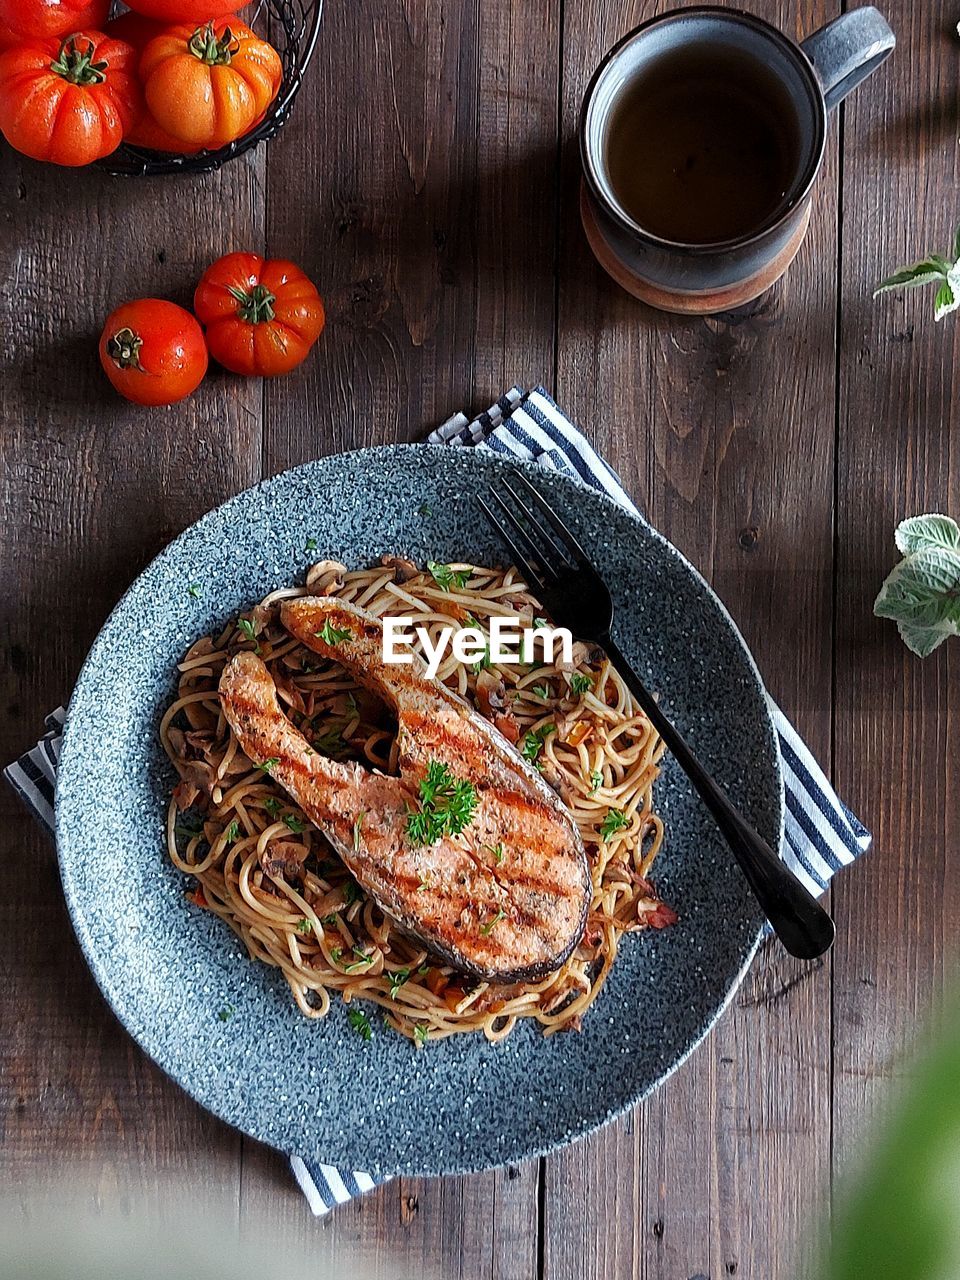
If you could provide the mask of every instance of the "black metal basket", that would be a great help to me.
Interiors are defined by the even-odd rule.
[[[283,79],[277,95],[267,115],[250,132],[219,149],[188,155],[177,155],[158,152],[124,143],[115,151],[97,162],[99,167],[114,176],[129,177],[208,173],[276,135],[286,122],[316,45],[324,0],[261,0],[251,19],[244,14],[237,15],[249,26],[256,26],[268,37],[280,56],[283,66]]]

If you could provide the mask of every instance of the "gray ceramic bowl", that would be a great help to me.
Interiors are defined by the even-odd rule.
[[[83,668],[69,709],[56,798],[57,842],[66,897],[81,947],[106,998],[141,1048],[203,1105],[257,1139],[304,1157],[375,1172],[434,1173],[472,1171],[541,1153],[595,1128],[643,1097],[679,1064],[717,1019],[754,954],[763,921],[730,854],[682,774],[668,760],[655,794],[668,836],[654,876],[661,895],[681,914],[677,927],[628,937],[606,988],[584,1021],[583,1030],[546,1039],[529,1024],[495,1047],[479,1037],[458,1037],[416,1049],[378,1023],[368,1044],[352,1031],[340,1004],[320,1023],[300,1016],[279,973],[249,961],[239,941],[216,919],[187,907],[184,878],[167,862],[162,833],[171,772],[157,740],[157,722],[174,689],[174,664],[190,642],[276,587],[299,578],[310,561],[327,555],[359,568],[392,551],[412,558],[504,563],[504,550],[480,517],[472,496],[497,478],[505,464],[487,452],[407,445],[362,451],[307,464],[238,495],[177,538],[137,580],[108,620]],[[778,747],[758,673],[733,622],[698,574],[663,537],[605,497],[558,475],[536,471],[536,481],[593,555],[615,595],[620,643],[717,778],[774,847],[779,844],[784,806]]]

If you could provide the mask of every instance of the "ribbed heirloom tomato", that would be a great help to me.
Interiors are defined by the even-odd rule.
[[[191,22],[195,24],[214,18],[231,14],[246,6],[249,0],[126,0],[130,9],[161,23]]]
[[[202,148],[172,137],[158,125],[145,105],[133,126],[124,133],[124,142],[147,149],[182,154],[195,153]],[[132,45],[137,51],[137,61],[147,43],[162,33],[163,26],[133,11],[127,11],[108,22],[105,33]]]
[[[203,379],[208,366],[208,355],[202,331],[195,318],[184,309],[166,300],[147,298],[127,303],[119,307],[107,318],[99,344],[100,362],[114,387],[122,396],[138,404],[154,406],[172,404],[191,394]]]
[[[275,98],[282,80],[282,63],[274,48],[238,20],[221,18],[196,28],[188,24],[172,27],[147,44],[142,53],[139,70],[150,112],[160,127],[174,137],[206,149],[220,147],[247,133]]]
[[[136,54],[132,46],[95,31],[81,31],[64,38],[42,38],[14,46],[0,54],[0,130],[13,147],[32,158],[69,166],[85,165],[115,150],[142,108],[142,99],[135,75]]]
[[[325,318],[323,303],[314,285],[294,263],[283,260],[267,260],[250,253],[231,253],[212,264],[204,274],[195,292],[194,309],[205,329],[210,354],[230,371],[251,376],[273,376],[289,372],[303,361],[323,330]]]
[[[101,29],[107,18],[111,0],[0,0],[0,25],[7,28],[21,38],[34,39],[67,35],[83,29]]]

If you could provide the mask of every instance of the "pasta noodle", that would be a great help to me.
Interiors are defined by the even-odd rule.
[[[160,737],[181,778],[168,805],[166,840],[171,862],[195,881],[191,900],[220,917],[242,939],[251,957],[281,970],[302,1013],[311,1018],[324,1017],[335,994],[349,1003],[353,1027],[369,1038],[370,1022],[357,1001],[379,1006],[388,1025],[417,1043],[478,1030],[493,1042],[509,1034],[521,1018],[539,1022],[545,1034],[576,1027],[603,987],[624,933],[673,923],[676,917],[657,897],[647,878],[663,839],[663,824],[650,805],[663,744],[602,652],[577,642],[573,662],[494,665],[483,659],[470,668],[446,654],[437,677],[489,717],[559,792],[582,834],[593,876],[593,898],[584,937],[566,963],[544,980],[501,987],[467,978],[432,956],[391,921],[350,875],[332,848],[275,781],[243,756],[221,712],[216,686],[224,665],[239,648],[255,648],[272,672],[285,711],[318,751],[396,773],[395,727],[388,709],[341,668],[301,646],[281,625],[277,605],[282,599],[309,594],[334,594],[378,616],[402,614],[428,630],[434,643],[440,629],[457,623],[487,629],[491,616],[503,616],[529,627],[540,623],[538,603],[514,570],[432,565],[425,572],[402,560],[386,559],[382,566],[355,572],[328,560],[311,568],[304,586],[276,591],[223,630],[192,645],[180,664],[178,694],[161,721]]]

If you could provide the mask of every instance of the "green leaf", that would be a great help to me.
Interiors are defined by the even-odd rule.
[[[616,808],[610,808],[606,815],[600,829],[601,839],[605,842],[609,841],[615,833],[630,825],[630,818],[622,811]]]
[[[884,280],[876,288],[872,296],[876,297],[883,293],[900,288],[915,288],[946,279],[948,266],[942,258],[932,256],[915,264],[900,269]]]
[[[360,1036],[366,1042],[370,1042],[372,1035],[372,1029],[367,1015],[357,1008],[350,1008],[347,1015],[350,1025]]]
[[[333,626],[328,618],[321,629],[313,634],[329,646],[335,646],[351,637],[352,633],[349,629],[340,629]]]
[[[960,227],[959,225],[955,235],[953,254],[955,262],[960,261]]]
[[[899,524],[895,533],[896,545],[905,557],[926,548],[939,547],[951,550],[960,550],[960,525],[950,517],[934,513],[916,516],[905,520]]]
[[[912,554],[895,567],[887,577],[874,604],[874,614],[917,627],[938,627],[946,621],[960,621],[960,552],[940,547],[927,547]]]
[[[960,293],[956,293],[949,280],[942,284],[936,295],[935,302],[935,321],[939,321],[947,315],[960,308]]]
[[[471,575],[471,571],[467,569],[463,570],[453,570],[450,565],[431,561],[427,561],[427,568],[437,585],[444,591],[448,592],[455,588],[464,588]]]
[[[954,623],[948,622],[936,627],[918,627],[900,622],[897,626],[900,636],[909,649],[919,657],[925,658],[946,640],[960,633],[960,628]]]

